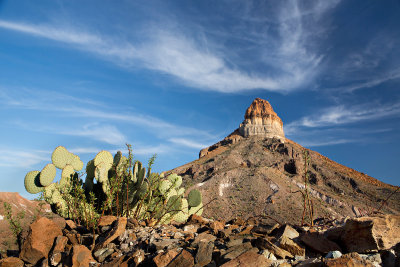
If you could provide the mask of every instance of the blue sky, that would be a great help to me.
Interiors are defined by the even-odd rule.
[[[76,1],[19,1],[0,0],[0,124],[0,191],[16,191],[28,197],[23,186],[24,175],[31,170],[41,170],[50,160],[51,153],[56,146],[63,145],[80,156],[85,163],[101,150],[117,151],[125,148],[125,143],[132,144],[136,158],[146,162],[152,154],[157,153],[156,171],[168,170],[198,158],[199,150],[220,140],[237,128],[243,117],[245,110],[256,97],[267,99],[282,119],[287,137],[338,162],[391,184],[400,185],[397,166],[400,158],[400,30],[400,1],[341,0],[299,1]]]

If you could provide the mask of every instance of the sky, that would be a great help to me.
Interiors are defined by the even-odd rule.
[[[242,121],[246,109],[256,97],[268,100],[283,121],[286,137],[331,159],[390,184],[400,185],[398,168],[400,157],[400,1],[396,0],[246,1],[182,1],[39,0],[35,1],[0,0],[0,191],[17,192],[28,198],[36,197],[24,191],[24,176],[30,170],[40,170],[51,161],[51,153],[59,144],[80,156],[85,164],[101,150],[126,151],[126,143],[132,144],[134,157],[146,163],[153,154],[158,154],[153,170],[159,172],[171,169],[196,159],[200,150],[219,141],[237,128]]]

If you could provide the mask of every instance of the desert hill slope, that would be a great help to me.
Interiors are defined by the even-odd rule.
[[[397,187],[384,183],[376,179],[335,162],[284,137],[282,122],[267,101],[257,98],[251,105],[246,112],[244,121],[239,128],[223,140],[201,151],[199,159],[176,168],[171,171],[183,176],[184,184],[193,188],[198,188],[202,193],[204,198],[203,203],[209,203],[205,209],[205,217],[228,219],[239,216],[247,217],[267,215],[278,222],[300,223],[303,211],[303,198],[301,192],[304,187],[304,151],[308,151],[310,160],[307,166],[309,180],[308,187],[314,204],[315,218],[339,219],[346,216],[354,217],[378,212],[400,214],[400,192],[396,192]]]

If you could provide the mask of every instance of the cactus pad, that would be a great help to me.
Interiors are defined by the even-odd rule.
[[[53,181],[56,175],[56,169],[55,165],[50,163],[45,166],[40,173],[40,182],[41,186],[45,187],[51,184]]]
[[[173,185],[170,180],[162,180],[160,183],[158,188],[161,194],[163,195],[167,193],[168,191],[172,189]]]
[[[65,186],[65,185],[69,184],[70,179],[71,181],[71,176],[74,175],[75,172],[73,166],[68,164],[68,165],[65,166],[62,171],[61,176],[60,182],[59,182],[61,186]]]
[[[194,189],[190,191],[188,197],[188,203],[190,207],[195,207],[201,204],[202,200],[202,196],[199,190],[195,189]]]
[[[86,171],[87,177],[91,178],[92,180],[95,176],[95,168],[96,168],[94,164],[94,160],[90,160],[87,164],[86,167]]]
[[[71,162],[72,158],[71,154],[66,148],[62,146],[58,146],[53,152],[51,157],[53,163],[57,168],[62,169],[68,164]]]
[[[181,186],[182,182],[182,177],[176,174],[172,174],[167,177],[170,182],[172,183],[175,188],[179,188]]]
[[[104,151],[100,151],[96,156],[94,160],[94,164],[96,167],[101,163],[103,162],[104,163],[107,165],[111,165],[109,166],[111,167],[113,163],[113,157],[111,153],[107,151],[103,150]]]
[[[202,202],[199,206],[195,207],[190,207],[189,211],[189,215],[195,214],[201,216],[203,212],[203,206]]]
[[[40,180],[40,172],[38,171],[31,171],[26,174],[24,183],[25,187],[28,193],[35,194],[40,192],[45,188],[41,187]]]
[[[100,163],[100,164],[96,166],[95,171],[95,177],[98,182],[103,183],[107,181],[108,181],[108,171],[109,169],[107,164],[103,162]]]
[[[83,166],[83,163],[79,157],[79,156],[72,154],[72,160],[70,164],[74,169],[75,171],[79,171],[82,170]]]

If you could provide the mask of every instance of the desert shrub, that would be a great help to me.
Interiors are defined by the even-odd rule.
[[[25,178],[25,189],[32,194],[41,193],[45,201],[49,203],[54,211],[63,217],[72,219],[78,223],[84,225],[88,228],[96,228],[100,217],[106,215],[123,216],[140,220],[147,220],[154,224],[164,224],[172,221],[185,222],[191,214],[195,213],[199,215],[204,211],[200,192],[196,190],[189,193],[185,199],[185,189],[181,186],[183,178],[173,173],[166,176],[162,173],[153,173],[151,170],[157,156],[150,157],[146,169],[140,161],[133,159],[132,148],[128,144],[128,155],[124,156],[119,150],[114,156],[109,151],[101,151],[91,160],[86,165],[85,171],[81,171],[84,165],[78,156],[71,153],[64,147],[60,146],[56,148],[52,154],[52,163],[47,164],[41,171],[29,171]],[[61,178],[58,182],[54,182],[56,174],[56,168],[62,169]]]

